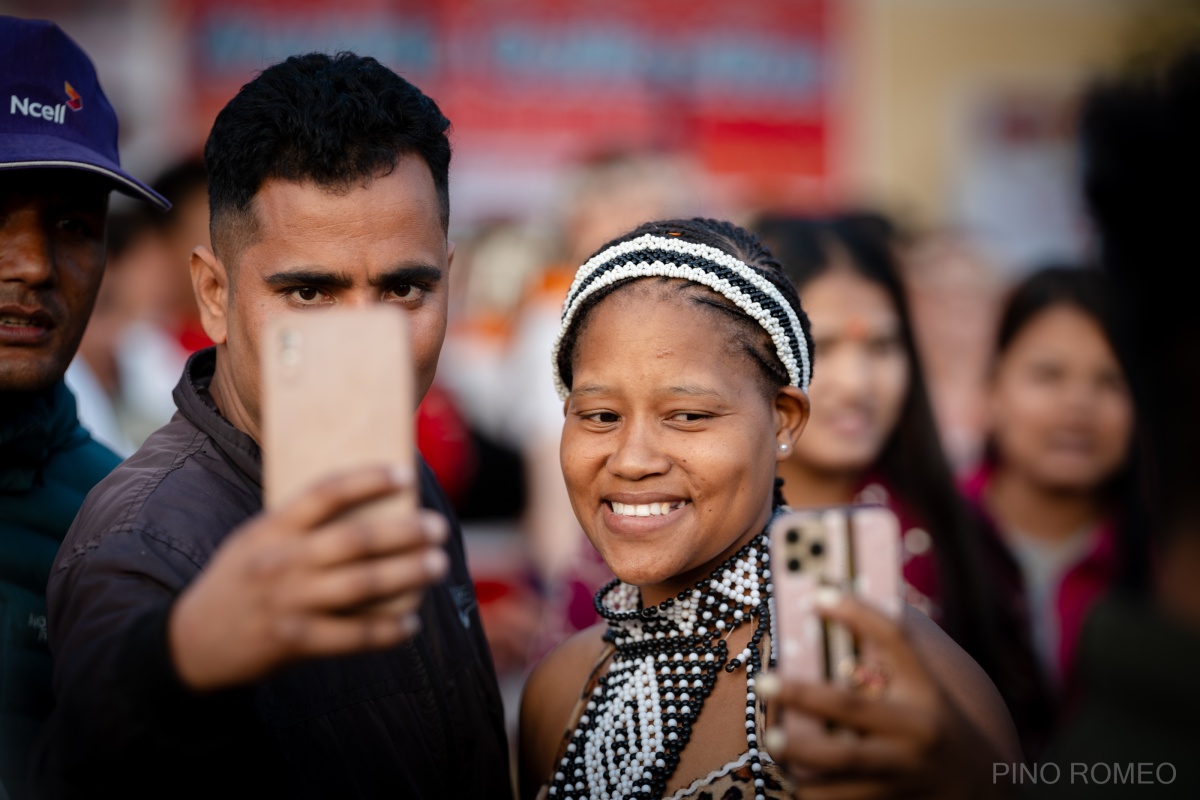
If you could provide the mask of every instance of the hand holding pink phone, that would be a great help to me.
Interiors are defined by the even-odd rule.
[[[818,612],[817,601],[824,595],[853,594],[894,619],[899,619],[903,608],[901,582],[898,522],[890,510],[881,506],[855,505],[796,510],[777,517],[770,531],[776,671],[786,680],[804,682],[830,682],[844,686],[853,682],[862,658],[861,646],[844,626],[826,621]],[[788,713],[782,719],[789,736],[826,724],[812,717]]]

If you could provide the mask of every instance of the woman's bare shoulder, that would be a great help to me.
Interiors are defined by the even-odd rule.
[[[536,703],[540,706],[557,699],[564,707],[564,713],[569,712],[579,694],[583,684],[607,646],[603,638],[606,628],[605,623],[599,623],[572,635],[547,654],[531,672],[526,682],[522,697],[523,708],[532,703]]]
[[[550,773],[554,758],[567,727],[572,710],[580,698],[585,683],[607,647],[603,637],[606,626],[602,623],[575,633],[547,655],[531,672],[522,691],[519,727],[519,781],[522,798],[532,798]]]

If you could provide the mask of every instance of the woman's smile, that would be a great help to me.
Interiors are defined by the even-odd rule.
[[[611,498],[601,503],[604,524],[615,534],[627,534],[632,535],[652,533],[675,525],[683,521],[691,507],[690,499],[650,499],[626,496],[621,500]]]

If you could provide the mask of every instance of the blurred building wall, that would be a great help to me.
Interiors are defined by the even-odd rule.
[[[967,157],[972,103],[982,92],[1026,90],[1043,94],[1073,95],[1099,70],[1111,69],[1121,55],[1126,29],[1142,2],[1138,0],[845,0],[846,90],[838,107],[843,189],[847,196],[885,202],[911,216],[916,224],[932,224],[955,216],[950,196],[956,170]]]

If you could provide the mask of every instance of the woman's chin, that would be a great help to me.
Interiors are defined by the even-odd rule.
[[[639,588],[654,587],[672,579],[678,571],[663,567],[662,560],[655,563],[630,562],[619,558],[614,558],[609,563],[610,569],[616,577],[624,583],[632,585]]]

